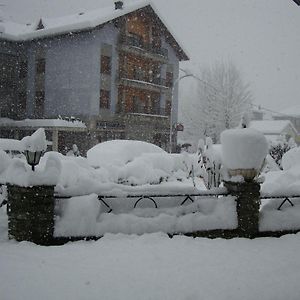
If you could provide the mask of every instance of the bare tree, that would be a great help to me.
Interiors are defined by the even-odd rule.
[[[222,131],[226,129],[233,128],[238,126],[244,113],[250,110],[251,107],[252,97],[248,84],[243,83],[240,72],[232,62],[225,63],[223,62],[218,62],[211,68],[203,68],[201,72],[201,77],[203,81],[199,83],[198,92],[199,90],[199,119],[201,123],[202,136],[210,136],[214,142],[218,142]]]

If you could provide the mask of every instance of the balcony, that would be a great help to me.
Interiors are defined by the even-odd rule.
[[[158,48],[149,43],[145,43],[142,38],[137,35],[131,35],[133,36],[125,35],[124,34],[120,36],[120,44],[131,49],[133,49],[137,51],[142,54],[154,55],[155,56],[165,60],[168,59],[168,50],[164,48]]]
[[[118,112],[119,113],[125,113],[129,115],[138,116],[148,116],[164,118],[168,118],[169,116],[167,113],[166,108],[164,107],[160,107],[154,106],[150,107],[146,106],[141,106],[135,105],[131,110],[127,110],[124,108],[119,107]]]
[[[125,85],[154,91],[159,92],[163,89],[169,89],[169,88],[166,84],[166,79],[154,76],[151,76],[145,72],[135,72],[132,77],[132,75],[130,75],[125,71],[121,71],[119,75],[119,83]]]

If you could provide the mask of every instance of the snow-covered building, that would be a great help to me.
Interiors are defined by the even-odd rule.
[[[292,121],[286,120],[253,120],[252,122],[251,120],[249,127],[257,130],[263,133],[269,142],[274,142],[282,140],[289,141],[290,138],[293,138],[298,145],[300,142],[300,136],[297,130],[291,122]]]
[[[296,105],[287,108],[283,110],[279,113],[277,115],[273,115],[273,118],[276,120],[290,120],[297,130],[300,132],[300,105]]]
[[[122,1],[116,1],[113,6],[96,11],[80,12],[75,15],[51,19],[42,17],[38,22],[24,25],[5,21],[1,22],[0,45],[0,68],[5,71],[0,74],[0,98],[1,104],[0,117],[15,120],[34,119],[52,119],[54,125],[58,119],[78,118],[84,122],[86,126],[47,126],[47,139],[52,140],[55,150],[62,151],[66,143],[66,132],[69,137],[68,148],[75,142],[81,148],[87,149],[98,142],[114,139],[135,139],[151,142],[169,149],[170,115],[173,124],[177,124],[178,106],[178,85],[172,89],[179,72],[179,61],[188,60],[188,56],[162,20],[157,9],[148,1],[139,2],[125,6]],[[26,134],[22,133],[23,127],[19,124],[0,122],[1,136],[7,138],[19,138],[28,134],[29,123],[33,126],[31,121],[26,120]],[[174,134],[174,145],[176,141],[176,134]]]

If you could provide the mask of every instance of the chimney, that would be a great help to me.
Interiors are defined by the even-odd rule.
[[[115,6],[115,10],[123,9],[123,1],[116,1],[114,2]]]

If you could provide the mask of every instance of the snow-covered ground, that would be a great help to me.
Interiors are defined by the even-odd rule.
[[[76,242],[57,247],[44,247],[25,242],[0,242],[0,282],[1,300],[28,300],[97,299],[114,300],[118,299],[193,300],[197,299],[214,300],[222,299],[265,300],[298,300],[300,296],[299,274],[300,270],[299,252],[300,246],[300,234],[286,236],[279,238],[262,238],[253,240],[241,239],[224,240],[220,239],[211,240],[203,238],[193,238],[178,236],[171,239],[165,234],[157,233],[140,236],[108,235],[95,242]]]
[[[195,187],[188,176],[190,168],[188,156],[169,156],[165,153],[151,148],[148,153],[134,153],[130,150],[112,156],[118,160],[111,164],[107,158],[100,164],[106,150],[100,146],[87,158],[68,158],[56,153],[46,154],[34,175],[23,160],[17,159],[13,161],[1,152],[0,178],[4,181],[11,177],[27,186],[34,179],[55,178],[57,182],[56,191],[64,193],[79,192],[91,195],[67,199],[62,206],[58,207],[59,215],[56,219],[55,236],[104,235],[100,240],[69,243],[63,246],[43,247],[27,242],[8,241],[6,206],[0,208],[0,300],[79,299],[160,299],[164,300],[225,299],[296,300],[300,299],[299,275],[300,271],[299,251],[300,247],[300,234],[284,236],[280,238],[236,239],[227,240],[221,239],[190,238],[182,236],[168,237],[167,233],[215,229],[233,229],[236,225],[235,203],[233,197],[215,198],[195,198],[195,203],[179,206],[181,199],[159,199],[159,209],[145,208],[128,209],[129,201],[125,198],[113,204],[114,212],[108,215],[96,197],[95,192],[119,194],[123,196],[129,193],[194,193],[201,183]],[[286,204],[280,212],[276,210],[281,200],[264,200],[261,211],[260,230],[276,230],[300,228],[300,199],[295,199],[293,208]],[[286,187],[296,184],[300,179],[298,169],[293,162],[299,153],[293,153],[292,157],[285,160],[285,171],[268,172],[262,191],[284,192]],[[140,177],[144,170],[149,170],[150,177]],[[0,204],[6,196],[0,194]],[[28,180],[24,181],[23,174],[27,175]]]

